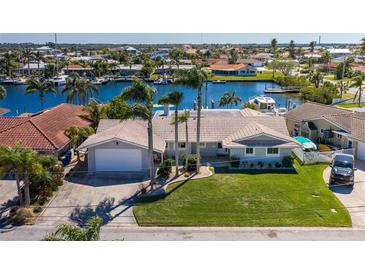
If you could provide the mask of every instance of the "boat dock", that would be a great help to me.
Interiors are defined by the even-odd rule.
[[[264,91],[264,93],[298,93],[300,91],[300,87],[292,86],[294,87],[289,87],[273,88],[266,88]]]

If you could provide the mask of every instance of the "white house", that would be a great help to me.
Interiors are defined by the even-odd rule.
[[[255,67],[244,64],[214,64],[210,66],[210,69],[214,75],[223,75],[244,76],[256,76],[257,70]]]

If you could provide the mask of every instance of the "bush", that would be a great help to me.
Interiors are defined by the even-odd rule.
[[[278,162],[276,162],[275,165],[276,168],[280,168],[281,166],[282,165]]]
[[[242,107],[243,109],[247,108],[258,111],[258,106],[256,104],[247,102],[248,103],[243,104]]]
[[[252,169],[254,167],[254,163],[251,163],[250,166]]]
[[[173,160],[169,159],[166,159],[168,160],[164,160],[160,165],[157,174],[158,177],[166,179],[168,178],[172,170],[172,168]]]
[[[33,213],[37,213],[35,214],[42,212],[43,208],[41,206],[37,206],[33,208]]]
[[[264,163],[260,161],[259,160],[258,165],[261,169],[264,165]]]
[[[14,225],[20,225],[27,224],[33,217],[33,215],[30,209],[28,208],[19,208],[16,212],[14,216],[12,216],[12,221]]]
[[[293,166],[294,160],[292,156],[285,156],[282,160],[282,166],[288,168],[289,168]]]
[[[191,172],[196,172],[197,170],[197,166],[198,156],[195,154],[185,154],[183,157],[184,163],[185,163],[187,159],[187,167],[186,171]]]
[[[272,168],[272,163],[268,163],[268,167],[271,168]]]
[[[235,156],[232,156],[230,160],[231,167],[238,168],[240,165],[240,158]]]

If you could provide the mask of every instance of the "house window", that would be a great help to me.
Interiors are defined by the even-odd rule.
[[[222,148],[222,143],[220,142],[217,143],[217,148],[220,149]]]
[[[206,147],[206,143],[200,143],[200,148],[205,148]]]
[[[342,135],[338,134],[337,133],[337,138],[340,139],[342,138]]]
[[[248,155],[253,155],[254,153],[254,148],[246,148],[245,154],[246,153]]]
[[[267,154],[270,155],[275,155],[279,154],[279,149],[277,148],[267,148]]]
[[[353,147],[353,143],[352,140],[348,140],[348,148],[352,148]]]
[[[178,144],[178,148],[185,148],[186,147],[185,142],[179,142]]]

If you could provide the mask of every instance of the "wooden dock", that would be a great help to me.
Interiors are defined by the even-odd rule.
[[[283,87],[279,88],[266,88],[264,91],[264,93],[276,93],[274,94],[283,93],[298,93],[300,91],[300,87]]]

